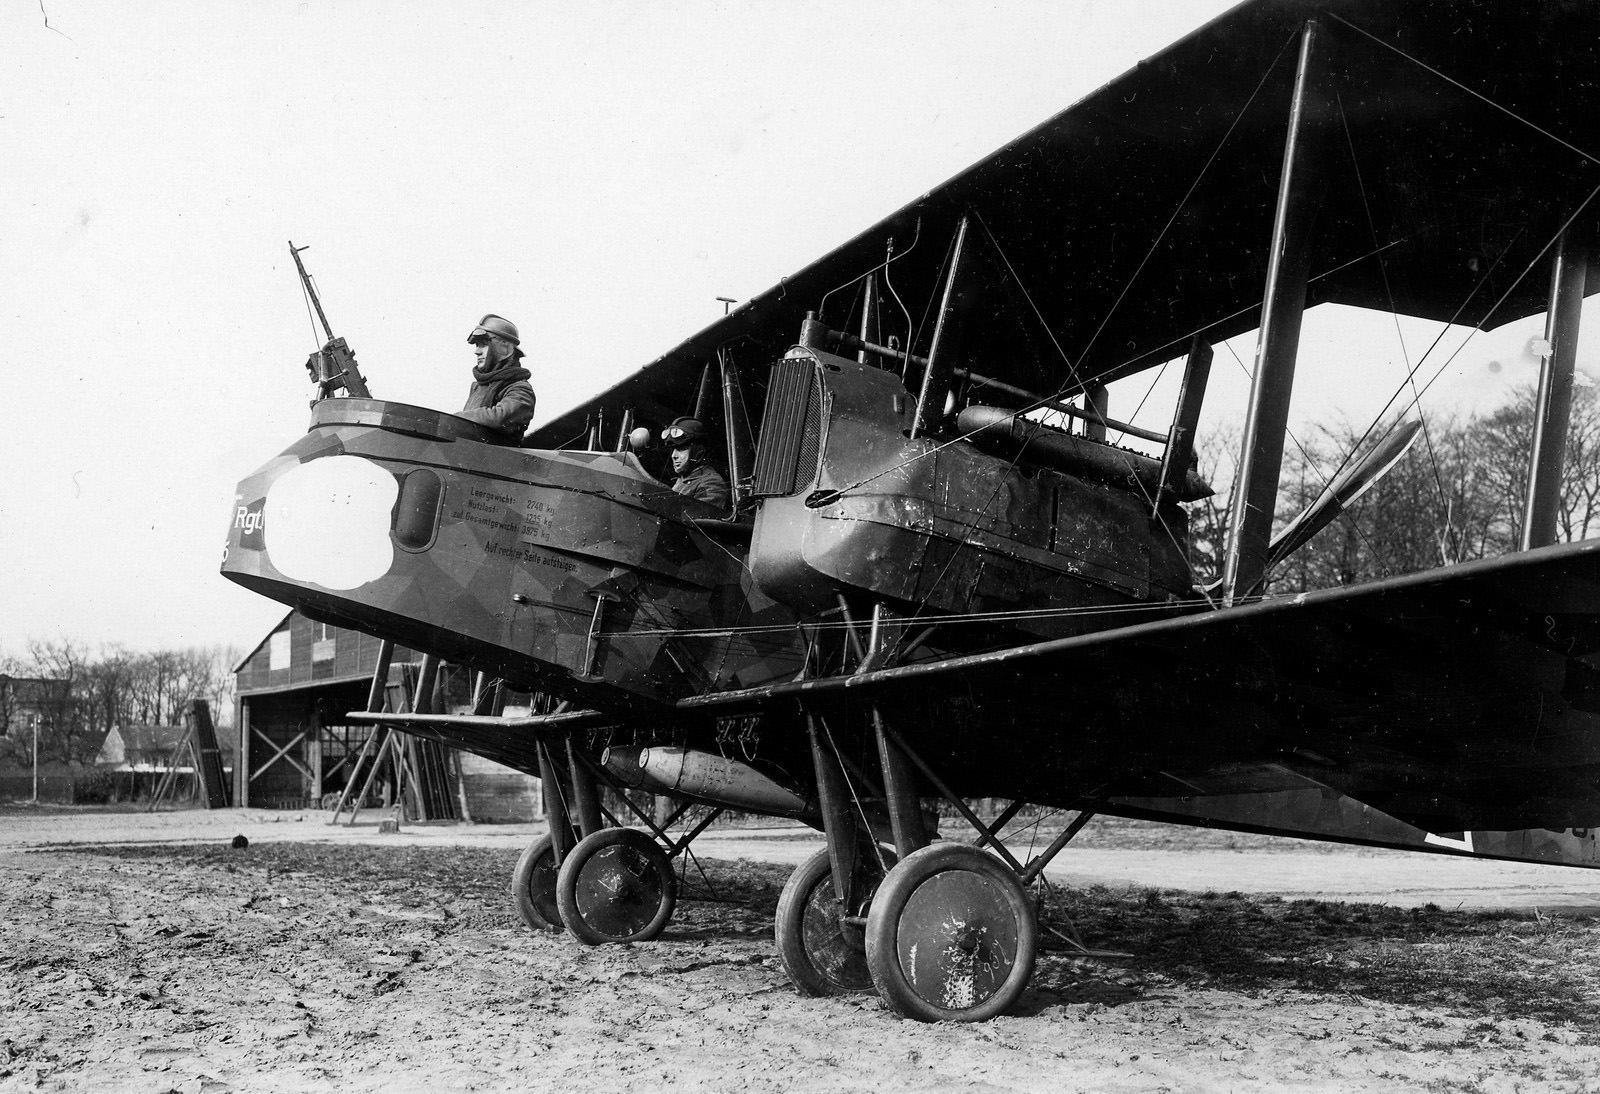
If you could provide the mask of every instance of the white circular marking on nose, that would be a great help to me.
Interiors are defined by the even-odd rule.
[[[286,577],[340,590],[353,589],[386,575],[393,562],[394,552],[390,536],[391,514],[399,492],[396,477],[376,464],[358,456],[340,455],[315,459],[290,470],[271,484],[266,497],[265,544],[271,563]]]

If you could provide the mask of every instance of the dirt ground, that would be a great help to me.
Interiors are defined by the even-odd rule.
[[[1092,960],[1048,951],[1016,1013],[980,1026],[928,1026],[897,1020],[870,995],[817,1000],[796,995],[773,951],[771,919],[787,871],[819,844],[804,830],[737,829],[708,834],[671,927],[654,943],[596,948],[523,928],[505,895],[508,872],[536,826],[409,826],[397,834],[325,824],[325,815],[233,811],[160,815],[0,808],[0,1091],[408,1091],[412,1090],[721,1091],[1600,1090],[1600,878],[1591,872],[1386,853],[1096,820],[1062,859],[1066,872],[1048,896],[1043,921],[1131,957]]]

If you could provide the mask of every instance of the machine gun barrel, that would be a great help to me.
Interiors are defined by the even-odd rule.
[[[308,357],[306,367],[313,381],[318,387],[318,394],[313,403],[332,396],[334,392],[343,387],[351,397],[371,398],[364,379],[360,373],[353,354],[345,340],[334,336],[314,286],[299,256],[306,247],[297,248],[290,240],[288,245],[296,266],[302,286],[321,324],[326,341],[321,349]]]

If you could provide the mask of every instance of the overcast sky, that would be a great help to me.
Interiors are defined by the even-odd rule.
[[[115,642],[137,649],[216,643],[254,646],[284,610],[217,575],[235,483],[303,433],[310,390],[302,364],[316,344],[286,242],[301,244],[336,333],[350,341],[375,396],[454,410],[462,402],[472,358],[464,337],[481,313],[495,310],[520,324],[544,421],[639,367],[722,313],[716,297],[750,297],[1230,6],[1202,0],[1000,3],[747,2],[561,3],[89,2],[15,0],[0,7],[0,252],[6,265],[0,343],[0,653],[19,654],[28,638]],[[1320,309],[1308,318],[1295,415],[1338,413],[1365,421],[1392,392],[1406,361],[1393,320]],[[1476,338],[1436,387],[1439,407],[1471,406],[1535,376],[1532,322]],[[1248,382],[1227,348],[1219,349],[1216,416],[1235,412]],[[1438,328],[1404,327],[1412,352]]]

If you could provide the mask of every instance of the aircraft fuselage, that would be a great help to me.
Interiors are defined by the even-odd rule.
[[[800,668],[792,614],[759,591],[744,565],[742,544],[701,530],[720,515],[712,506],[677,494],[649,476],[629,454],[527,450],[500,446],[471,422],[429,410],[375,400],[343,399],[318,402],[307,436],[242,482],[222,571],[230,579],[312,615],[376,633],[497,674],[522,688],[538,688],[602,709],[671,701],[689,694],[791,678]],[[698,628],[775,627],[758,633],[693,634]]]

